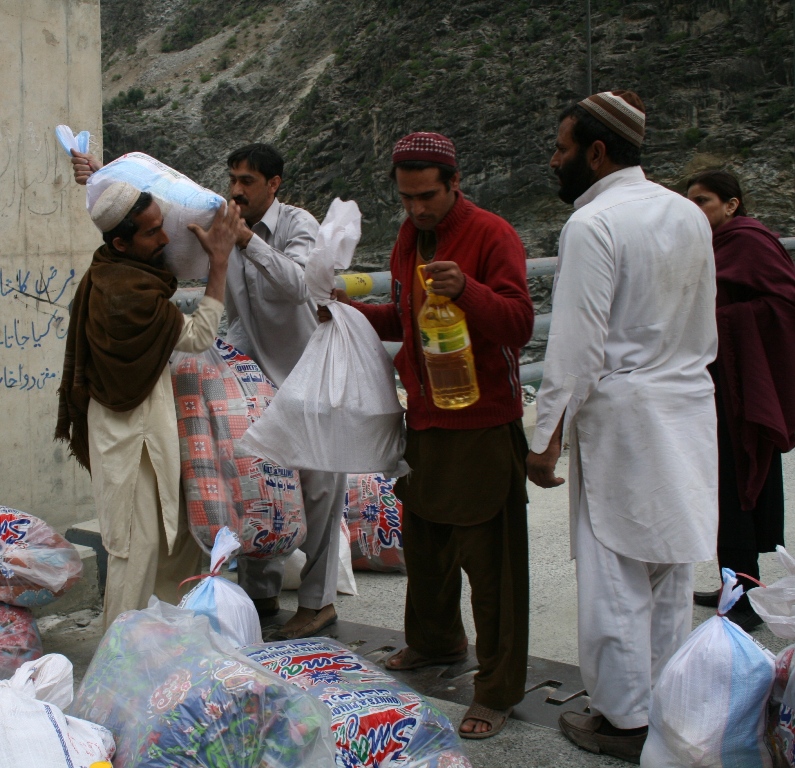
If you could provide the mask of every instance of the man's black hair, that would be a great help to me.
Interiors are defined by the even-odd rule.
[[[153,198],[151,194],[147,192],[142,192],[129,212],[119,224],[113,229],[102,234],[104,242],[108,245],[112,247],[113,240],[118,237],[125,243],[129,243],[132,239],[138,230],[138,225],[134,220],[135,217],[147,209],[153,203]]]
[[[283,179],[284,159],[272,145],[263,143],[253,143],[240,148],[232,152],[227,159],[227,166],[231,169],[243,162],[247,163],[249,167],[261,173],[267,179],[277,176]]]
[[[434,163],[423,161],[412,160],[398,163],[393,166],[390,172],[390,179],[396,180],[396,168],[408,171],[420,171],[429,168],[437,168],[439,171],[439,179],[444,185],[448,192],[451,187],[451,181],[458,170],[456,167],[446,164]]]
[[[641,149],[613,131],[597,119],[578,104],[574,104],[562,112],[559,118],[559,122],[571,117],[574,121],[572,136],[581,149],[585,150],[598,140],[604,143],[607,155],[616,165],[627,166],[636,166],[641,164]]]

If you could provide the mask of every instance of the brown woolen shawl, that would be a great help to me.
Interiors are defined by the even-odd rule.
[[[737,216],[717,229],[713,235],[717,282],[717,320],[719,343],[718,355],[714,368],[722,394],[733,448],[742,510],[752,510],[769,472],[773,450],[788,451],[795,447],[795,266],[775,234],[754,219],[744,216]]]
[[[93,399],[109,409],[118,412],[131,410],[141,404],[150,394],[168,361],[183,327],[182,313],[169,300],[177,288],[177,277],[160,265],[147,263],[128,258],[105,245],[98,249],[74,296],[67,336],[62,378],[59,390],[59,409],[55,438],[68,442],[70,450],[80,464],[90,471],[87,418],[89,399]]]

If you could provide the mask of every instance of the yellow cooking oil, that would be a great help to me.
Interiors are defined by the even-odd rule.
[[[418,265],[418,273],[425,284],[426,298],[418,317],[418,323],[432,397],[434,404],[441,409],[460,409],[472,405],[480,397],[471,345],[464,312],[447,297],[433,293],[430,279],[425,280],[424,265]]]

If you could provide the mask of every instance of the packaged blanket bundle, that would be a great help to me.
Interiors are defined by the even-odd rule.
[[[207,278],[209,270],[209,261],[194,234],[187,229],[188,224],[197,224],[205,230],[209,227],[217,210],[225,201],[220,195],[199,185],[178,171],[141,152],[132,152],[119,157],[91,175],[86,185],[88,211],[92,210],[96,201],[104,190],[114,182],[124,181],[143,192],[149,192],[158,204],[164,217],[163,227],[170,241],[164,252],[167,268],[180,280]],[[67,153],[73,148],[85,153],[88,148],[88,134],[84,131],[74,137],[69,126],[59,125],[56,129],[56,136]]]
[[[252,600],[241,587],[220,575],[221,568],[239,547],[237,537],[225,526],[219,531],[211,553],[210,573],[198,578],[200,583],[186,595],[178,606],[207,617],[213,630],[219,633],[236,647],[243,647],[262,640],[262,634],[259,617]]]
[[[74,546],[43,521],[35,516],[0,505],[0,602],[21,607],[34,607],[47,605],[66,593],[81,578],[83,567],[79,553]]]
[[[349,266],[361,233],[361,215],[355,202],[335,199],[319,229],[315,245],[309,256],[305,272],[306,285],[317,305],[327,305],[332,316],[329,322],[321,323],[313,333],[300,359],[283,383],[271,406],[247,432],[244,442],[252,453],[281,466],[341,473],[381,472],[388,476],[401,476],[409,471],[402,457],[405,448],[404,411],[397,398],[393,364],[371,324],[357,309],[330,298],[335,282],[335,268],[344,269]]]
[[[106,727],[116,739],[115,768],[325,768],[334,762],[328,711],[304,693],[249,660],[211,629],[207,618],[151,599],[149,609],[122,613],[108,629],[76,695],[72,713]]]
[[[427,700],[377,666],[328,638],[309,638],[301,640],[260,644],[243,650],[248,658],[302,690],[326,707],[331,716],[331,727],[336,746],[336,767],[348,768],[472,768],[462,751],[459,739],[449,720]]]
[[[772,756],[765,739],[766,707],[774,681],[775,658],[768,650],[760,646],[738,626],[726,618],[725,614],[741,596],[743,591],[732,571],[724,568],[722,572],[724,582],[719,602],[718,614],[695,629],[684,644],[666,664],[652,693],[648,734],[639,763],[647,768],[773,768]]]
[[[0,682],[0,763],[3,767],[30,766],[37,768],[89,768],[95,762],[112,760],[115,749],[113,738],[108,730],[96,724],[63,714],[73,699],[73,670],[71,662],[62,655],[50,654],[38,660],[25,663],[18,669],[10,680]]]
[[[298,472],[263,460],[252,455],[240,440],[248,428],[269,406],[277,390],[251,359],[217,337],[213,346],[202,354],[175,353],[170,363],[176,405],[181,457],[181,473],[191,531],[202,548],[209,552],[220,529],[226,526],[238,537],[242,555],[260,558],[287,556],[305,540],[306,522]]]
[[[0,680],[10,678],[23,663],[39,659],[43,653],[42,643],[36,622],[30,609],[0,603]]]
[[[387,478],[380,474],[348,475],[348,483],[345,501],[345,517],[350,531],[352,564],[355,570],[368,570],[384,572],[406,572],[402,541],[402,504],[394,492],[395,480]]]

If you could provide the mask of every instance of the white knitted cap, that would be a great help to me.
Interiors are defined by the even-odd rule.
[[[126,217],[141,195],[141,191],[126,182],[115,182],[104,190],[96,201],[91,212],[91,217],[93,222],[101,232],[105,233],[114,229]]]

